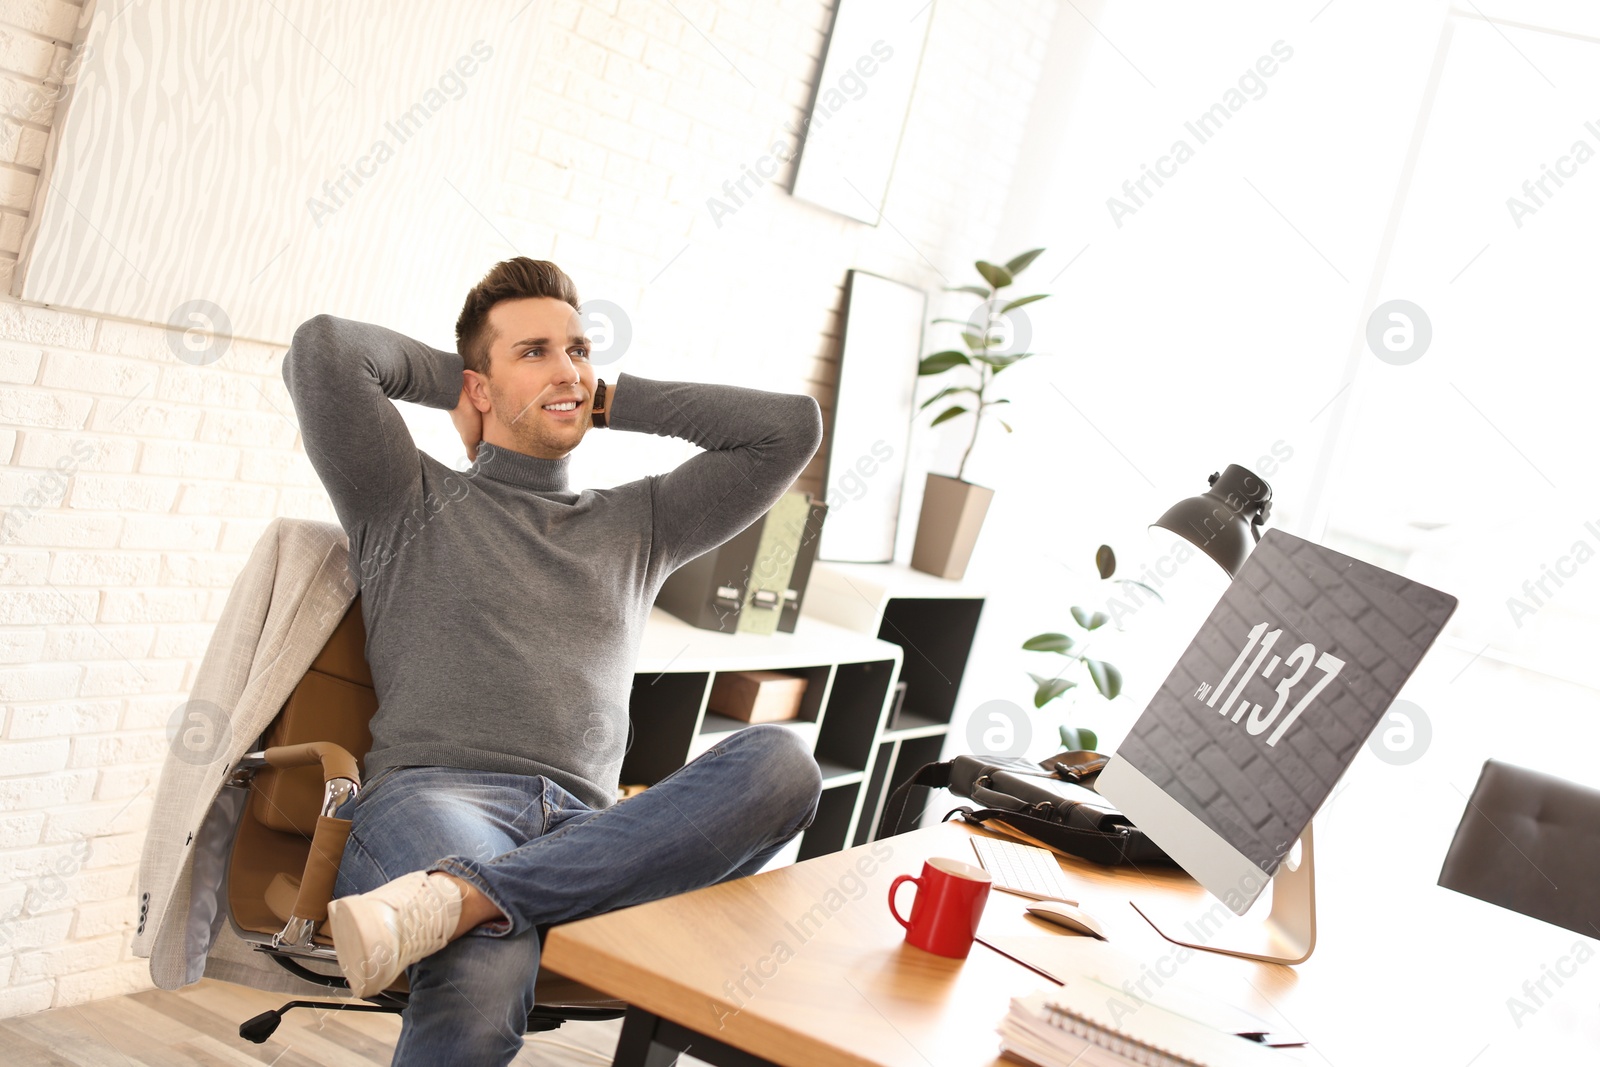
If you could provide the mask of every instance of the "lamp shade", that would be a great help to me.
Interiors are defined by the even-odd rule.
[[[1185,499],[1169,509],[1152,525],[1176,533],[1192,543],[1225,570],[1230,577],[1235,576],[1260,538],[1260,527],[1270,513],[1271,487],[1246,467],[1230,464],[1224,471],[1210,477],[1211,488],[1201,495]]]

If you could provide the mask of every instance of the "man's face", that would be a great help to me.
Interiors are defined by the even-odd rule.
[[[467,370],[473,405],[484,414],[484,441],[540,458],[561,458],[577,446],[591,425],[595,371],[589,360],[590,346],[575,310],[561,299],[540,297],[503,301],[490,308],[487,320],[493,332],[490,348],[490,374],[487,378]],[[570,410],[557,410],[548,406],[564,401],[577,401]]]

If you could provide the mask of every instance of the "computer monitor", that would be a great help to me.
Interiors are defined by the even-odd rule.
[[[1458,601],[1447,594],[1284,532],[1269,529],[1239,571],[1095,784],[1101,792],[1231,911],[1242,916],[1262,892],[1452,615]]]

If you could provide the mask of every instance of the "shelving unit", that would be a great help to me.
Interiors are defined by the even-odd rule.
[[[813,567],[796,633],[769,636],[715,632],[694,627],[659,609],[653,610],[645,628],[630,698],[631,742],[620,773],[623,784],[653,785],[747,723],[711,712],[706,706],[717,672],[767,669],[808,679],[798,719],[779,724],[801,735],[823,771],[823,787],[816,816],[799,840],[769,865],[822,855],[875,839],[884,803],[893,790],[924,764],[941,759],[985,599],[972,584],[943,580],[897,564],[818,563]],[[907,693],[897,721],[889,722],[896,681],[906,681]]]
[[[944,580],[903,565],[818,562],[810,575],[802,616],[802,626],[808,618],[858,632],[901,647],[903,658],[898,680],[906,682],[906,695],[897,721],[887,722],[875,738],[861,806],[851,830],[850,845],[862,844],[877,838],[879,820],[888,797],[919,768],[942,757],[984,603],[984,593],[972,583]]]
[[[902,646],[814,618],[801,618],[794,634],[725,634],[693,627],[658,608],[652,611],[643,636],[630,697],[631,741],[621,769],[621,783],[651,786],[747,723],[709,711],[707,704],[716,675],[723,671],[770,670],[808,679],[798,719],[780,724],[802,736],[823,771],[823,790],[814,822],[801,836],[791,858],[804,859],[845,848],[852,840],[865,798],[866,787],[903,658]]]

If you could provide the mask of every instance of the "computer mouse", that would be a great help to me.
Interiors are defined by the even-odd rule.
[[[1079,908],[1056,901],[1040,901],[1028,907],[1026,913],[1064,928],[1067,932],[1091,936],[1100,940],[1107,940],[1099,923],[1086,912]]]

